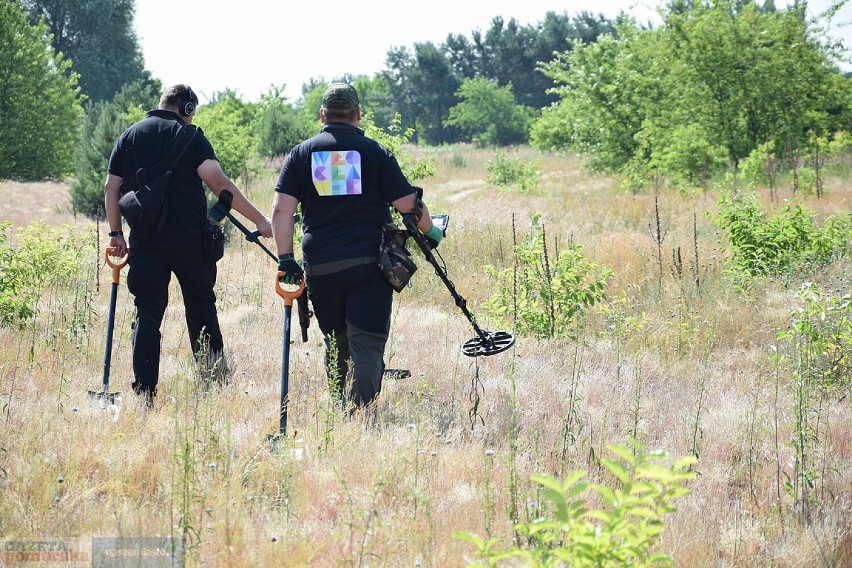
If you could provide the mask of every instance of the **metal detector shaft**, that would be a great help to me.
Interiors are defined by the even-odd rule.
[[[436,273],[441,279],[450,292],[455,301],[455,303],[462,311],[472,325],[475,331],[482,341],[488,341],[488,337],[478,326],[473,315],[467,308],[466,301],[456,290],[454,286],[448,277],[446,272],[440,265],[432,252],[431,248],[424,238],[410,214],[407,214],[403,216],[403,222],[409,231],[410,234],[421,250],[425,257],[434,268]]]
[[[286,431],[288,408],[289,384],[289,352],[291,321],[292,304],[293,300],[301,296],[304,289],[304,279],[300,283],[298,289],[294,290],[285,290],[281,285],[280,279],[284,273],[280,271],[276,273],[275,285],[277,294],[284,299],[285,304],[284,313],[284,335],[282,353],[281,393],[280,402],[279,425],[279,434],[284,434]]]
[[[403,217],[403,221],[408,231],[423,253],[425,257],[434,268],[437,275],[441,278],[453,297],[456,304],[462,311],[472,325],[477,335],[465,343],[462,348],[462,352],[467,356],[492,355],[502,352],[510,348],[515,340],[511,333],[501,331],[495,332],[484,332],[477,324],[474,317],[467,308],[465,299],[456,291],[445,270],[437,261],[425,237],[419,230],[411,215],[406,213]]]
[[[102,392],[107,393],[109,389],[109,382],[114,326],[116,303],[118,284],[114,282],[111,285],[111,290],[109,310],[108,321],[106,333],[106,341],[103,370]]]

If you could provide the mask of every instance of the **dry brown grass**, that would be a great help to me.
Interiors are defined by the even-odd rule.
[[[290,367],[290,438],[285,447],[272,452],[265,436],[276,431],[283,339],[283,305],[272,289],[272,261],[236,232],[221,263],[217,294],[227,350],[237,371],[230,385],[205,391],[193,377],[179,291],[175,287],[164,326],[161,392],[155,411],[146,415],[129,394],[132,301],[122,284],[119,293],[111,383],[126,394],[117,417],[86,401],[86,390],[100,386],[109,286],[108,270],[98,272],[98,282],[73,282],[95,293],[88,328],[76,336],[56,325],[70,309],[68,289],[47,290],[38,326],[27,330],[0,328],[0,534],[4,538],[177,535],[192,534],[186,563],[191,566],[462,566],[474,559],[472,547],[452,536],[455,531],[470,531],[508,541],[512,536],[509,505],[517,502],[520,521],[537,496],[528,478],[538,472],[562,475],[580,467],[601,478],[597,457],[635,432],[648,448],[663,448],[676,457],[698,450],[700,473],[668,522],[662,547],[681,566],[840,566],[852,559],[849,470],[852,463],[852,410],[848,400],[826,399],[817,453],[819,509],[808,526],[797,518],[781,485],[791,473],[792,400],[789,374],[775,374],[767,360],[775,331],[786,326],[794,291],[769,282],[747,296],[733,292],[723,279],[718,236],[704,214],[714,208],[714,196],[659,195],[664,269],[660,272],[654,238],[654,196],[622,194],[613,180],[581,172],[577,158],[515,150],[523,159],[539,161],[545,174],[541,188],[527,195],[485,183],[485,166],[494,153],[467,147],[432,151],[440,174],[422,182],[432,211],[451,213],[448,237],[440,248],[451,279],[484,329],[497,330],[480,306],[497,288],[482,266],[510,263],[512,242],[528,233],[528,212],[541,211],[550,242],[577,241],[589,257],[615,271],[608,293],[635,322],[592,317],[579,341],[520,338],[509,352],[481,359],[464,358],[459,348],[474,332],[430,266],[421,257],[413,287],[397,295],[387,365],[413,370],[411,379],[385,382],[377,427],[343,420],[330,401],[322,370],[323,346],[314,321],[308,342],[302,344],[294,311]],[[88,222],[67,215],[67,185],[0,183],[0,217],[20,227],[38,219],[84,228]],[[848,209],[850,188],[834,181],[828,197],[805,205],[826,212]],[[249,189],[258,204],[271,204],[271,177]],[[850,266],[835,265],[828,275],[848,291]],[[698,232],[699,266],[691,269],[694,230]],[[680,247],[685,273],[678,276],[671,258]]]

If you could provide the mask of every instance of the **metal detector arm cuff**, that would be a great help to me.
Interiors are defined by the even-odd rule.
[[[431,248],[423,235],[418,228],[416,222],[411,213],[402,214],[403,225],[404,224],[412,238],[421,250],[426,258],[430,263],[435,264],[435,259]]]

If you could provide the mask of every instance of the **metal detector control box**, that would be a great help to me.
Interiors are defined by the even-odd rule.
[[[449,222],[449,214],[439,214],[437,215],[430,215],[432,223],[436,226],[441,230],[443,235],[446,236],[446,232]]]

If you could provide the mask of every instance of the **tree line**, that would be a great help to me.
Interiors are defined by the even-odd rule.
[[[412,143],[427,145],[471,143],[486,147],[528,144],[544,149],[576,151],[588,157],[590,168],[621,174],[633,191],[662,182],[697,186],[719,171],[748,169],[770,178],[778,164],[796,167],[807,158],[819,169],[817,156],[846,149],[850,127],[850,82],[835,65],[846,55],[844,46],[831,42],[824,32],[825,21],[807,20],[802,3],[781,11],[769,0],[764,4],[732,0],[674,0],[661,10],[662,24],[654,27],[622,14],[612,20],[586,12],[573,16],[549,12],[534,26],[494,17],[487,31],[473,30],[469,36],[449,34],[443,43],[390,47],[383,70],[373,75],[327,78],[355,83],[370,125],[405,133]],[[101,186],[110,148],[121,131],[155,105],[163,85],[146,70],[132,23],[135,0],[0,0],[0,150],[7,159],[0,165],[0,178],[33,180],[71,177],[75,211],[94,216],[102,214]],[[273,87],[256,102],[243,102],[235,91],[225,90],[200,107],[196,121],[213,140],[228,175],[250,178],[267,159],[285,154],[294,144],[318,130],[317,110],[326,79],[303,83],[301,98],[291,102],[283,96],[283,87]]]

